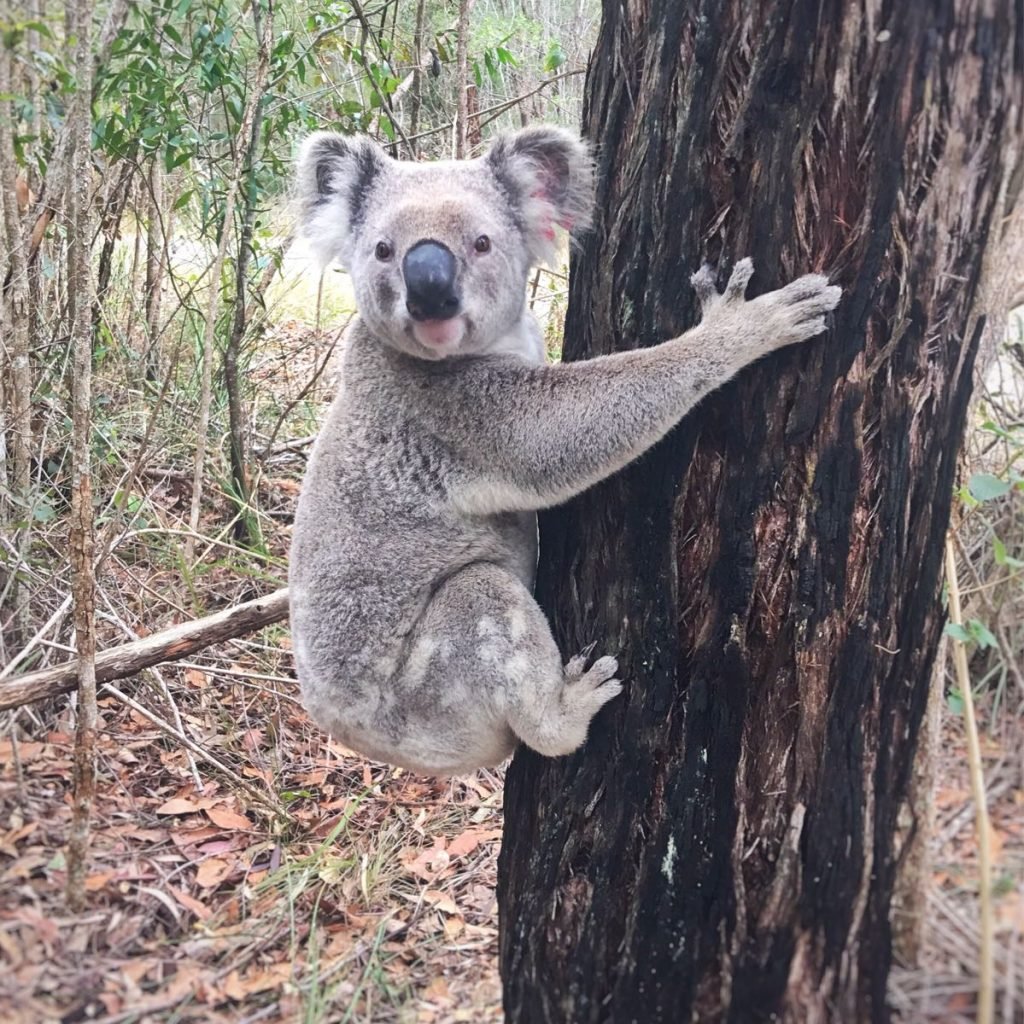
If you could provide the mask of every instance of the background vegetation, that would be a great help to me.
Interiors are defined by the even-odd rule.
[[[4,212],[0,249],[0,681],[64,660],[76,649],[68,533],[75,494],[73,341],[84,296],[92,376],[88,435],[97,642],[102,649],[283,586],[291,516],[307,451],[336,380],[332,356],[353,307],[343,273],[309,268],[287,201],[291,158],[302,133],[321,127],[372,134],[403,160],[475,154],[494,132],[539,120],[577,124],[587,59],[599,12],[596,0],[360,0],[98,2],[30,0],[0,15],[0,179]],[[360,760],[323,739],[297,706],[286,628],[276,627],[98,692],[97,774],[88,865],[70,888],[67,858],[75,701],[55,700],[0,713],[0,1000],[17,1020],[496,1020],[493,872],[501,809],[500,773],[435,785]],[[1007,989],[1024,1006],[1024,968],[1009,972],[1023,925],[1020,708],[1024,697],[1024,320],[1016,319],[985,380],[960,503],[967,639],[984,723],[996,830]],[[961,697],[950,684],[935,845],[938,866],[923,971],[903,973],[893,998],[920,1013],[957,1013],[978,940],[968,912],[976,892],[967,790],[959,765]],[[529,290],[557,352],[566,267],[539,272]],[[75,113],[88,118],[88,160],[75,164]],[[86,238],[87,281],[75,275],[76,248]],[[75,63],[80,38],[89,59]]]

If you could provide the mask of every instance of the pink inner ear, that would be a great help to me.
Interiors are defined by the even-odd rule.
[[[555,223],[567,230],[571,230],[572,224],[572,220],[568,218],[562,219],[554,222],[549,218],[542,229],[542,234],[550,241],[555,241],[556,235],[554,228]],[[544,187],[539,187],[531,193],[531,198],[541,199],[550,204],[547,191]]]

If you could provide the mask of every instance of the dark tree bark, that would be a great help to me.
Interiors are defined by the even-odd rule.
[[[555,762],[521,750],[508,773],[499,890],[505,1004],[512,1022],[885,1021],[891,949],[890,902],[900,851],[895,837],[944,618],[939,595],[943,546],[976,356],[987,325],[982,271],[1019,184],[1012,162],[1021,138],[1023,28],[1014,0],[940,0],[897,4],[835,0],[608,0],[587,87],[586,134],[599,143],[598,230],[574,261],[565,358],[580,358],[668,339],[696,321],[696,300],[685,279],[700,262],[755,258],[754,295],[814,269],[829,273],[846,291],[827,336],[765,360],[713,397],[640,462],[543,520],[539,593],[567,655],[590,644],[621,657],[628,690],[599,716],[584,752]]]

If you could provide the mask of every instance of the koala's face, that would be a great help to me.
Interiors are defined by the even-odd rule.
[[[298,165],[305,233],[323,262],[337,258],[350,272],[361,317],[380,340],[412,355],[432,360],[497,351],[522,317],[529,268],[553,254],[556,225],[576,229],[588,226],[593,193],[591,161],[582,141],[559,129],[541,127],[499,139],[486,156],[474,160],[419,163],[394,161],[370,140],[319,132],[305,141]]]

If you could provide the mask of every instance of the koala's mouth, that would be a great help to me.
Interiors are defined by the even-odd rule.
[[[441,319],[414,321],[411,326],[411,331],[414,338],[423,348],[441,355],[450,352],[458,347],[467,332],[465,318],[460,315],[446,319]]]

